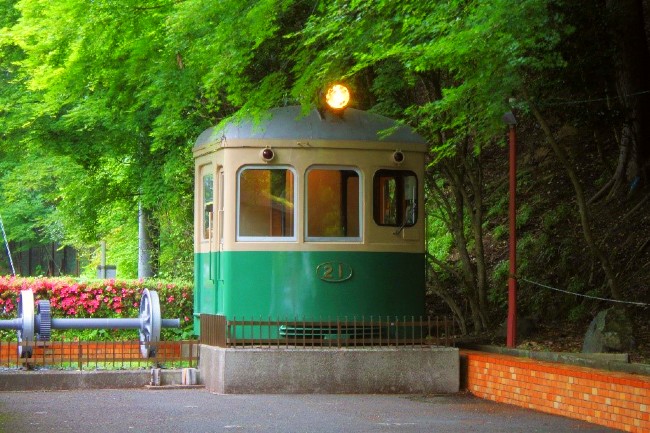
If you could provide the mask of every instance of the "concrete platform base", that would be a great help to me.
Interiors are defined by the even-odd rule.
[[[459,391],[459,349],[442,347],[426,348],[348,348],[344,349],[312,348],[305,349],[265,348],[227,349],[201,345],[199,369],[202,384],[211,392],[219,394],[322,393],[355,393],[360,394],[383,393],[455,393]]]

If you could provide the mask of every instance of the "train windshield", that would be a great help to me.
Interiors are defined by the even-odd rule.
[[[356,170],[324,167],[316,167],[307,171],[307,240],[337,241],[360,240],[361,227],[360,200],[361,195],[359,174]]]
[[[289,168],[275,167],[271,168],[261,167],[246,167],[239,172],[238,181],[238,224],[237,239],[242,240],[261,240],[261,238],[268,240],[280,240],[293,239],[295,235],[295,175]]]
[[[408,227],[415,225],[417,218],[417,177],[413,172],[402,170],[380,170],[375,173],[373,181],[373,216],[376,223],[383,226]]]

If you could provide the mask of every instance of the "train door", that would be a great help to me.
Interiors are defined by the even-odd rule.
[[[215,227],[217,205],[215,193],[215,184],[219,183],[215,177],[213,165],[208,164],[200,167],[199,180],[199,188],[200,206],[199,211],[200,221],[199,248],[197,260],[199,265],[197,271],[199,280],[198,295],[198,313],[213,314],[217,313],[216,279],[217,275],[215,251],[218,245]]]
[[[216,287],[216,303],[215,308],[217,313],[223,313],[223,309],[224,283],[222,275],[222,265],[221,261],[223,256],[224,240],[223,241],[224,227],[224,172],[222,167],[219,167],[217,173],[217,205],[216,224],[217,228],[215,238],[215,243],[212,249],[214,257],[215,287]]]

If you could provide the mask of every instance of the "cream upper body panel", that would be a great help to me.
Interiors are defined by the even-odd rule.
[[[197,172],[195,180],[197,199],[199,195],[201,166],[213,171],[216,191],[223,187],[222,194],[214,193],[223,200],[221,213],[217,204],[212,215],[215,230],[222,226],[223,232],[207,240],[202,234],[201,203],[195,203],[195,252],[221,251],[256,251],[260,250],[283,251],[355,251],[424,252],[424,194],[422,186],[418,188],[417,225],[398,230],[393,226],[379,226],[373,220],[372,198],[373,194],[373,176],[379,170],[405,170],[413,172],[422,183],[427,143],[409,129],[381,116],[371,115],[357,110],[347,109],[341,117],[329,114],[322,118],[316,110],[300,118],[300,107],[287,107],[271,111],[273,117],[257,126],[247,123],[227,125],[223,130],[207,129],[197,140],[194,150]],[[293,173],[296,187],[294,203],[297,210],[294,233],[290,239],[237,240],[237,177],[241,170],[248,167],[285,167]],[[359,238],[341,240],[311,240],[306,236],[305,219],[306,197],[305,178],[310,169],[326,167],[357,171],[361,193],[360,205],[361,231]],[[261,149],[273,148],[274,157],[269,163],[261,157]],[[401,152],[404,160],[396,162],[394,152]],[[220,179],[218,173],[223,170],[223,185],[219,185]],[[384,135],[388,129],[393,132]]]

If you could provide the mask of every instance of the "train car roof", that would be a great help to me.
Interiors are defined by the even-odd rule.
[[[305,115],[301,112],[301,106],[289,106],[269,110],[270,117],[263,119],[257,126],[250,121],[234,122],[229,123],[223,128],[211,127],[202,132],[195,142],[195,148],[219,141],[260,139],[265,140],[324,140],[347,141],[366,141],[407,144],[412,144],[416,148],[424,150],[427,142],[410,128],[384,116],[355,109],[349,108],[339,115],[328,112],[322,114],[315,109]]]

